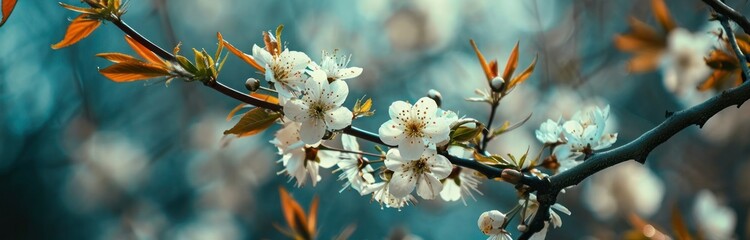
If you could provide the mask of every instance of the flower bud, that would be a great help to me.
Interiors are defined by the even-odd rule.
[[[258,90],[260,87],[260,81],[254,78],[248,78],[245,83],[245,88],[251,92],[254,92]]]
[[[504,169],[501,173],[501,178],[505,181],[513,184],[517,184],[521,182],[522,175],[519,171],[512,169]]]
[[[427,94],[427,96],[435,101],[437,106],[440,107],[442,102],[442,96],[440,92],[434,89],[430,89]]]
[[[501,212],[497,210],[490,210],[492,211],[487,211],[481,214],[478,220],[478,226],[483,233],[487,235],[494,235],[499,234],[503,232],[502,226],[506,220],[506,216]]]
[[[498,76],[497,76],[490,81],[490,85],[491,89],[495,92],[500,92],[504,89],[505,85],[505,81],[502,77]]]
[[[526,232],[527,228],[527,226],[523,224],[517,226],[517,230],[521,232]]]

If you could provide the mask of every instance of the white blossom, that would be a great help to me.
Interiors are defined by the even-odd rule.
[[[395,101],[389,108],[389,114],[391,119],[380,126],[379,131],[379,136],[384,143],[391,145],[397,145],[402,157],[406,159],[416,159],[420,157],[430,143],[435,144],[448,140],[450,131],[449,123],[449,119],[437,114],[438,108],[434,100],[426,97],[422,97],[413,105],[403,101]]]
[[[698,226],[708,239],[732,239],[737,219],[736,213],[730,208],[719,203],[714,194],[707,190],[701,190],[697,195],[693,209],[693,214]]]
[[[296,51],[290,51],[286,48],[278,55],[269,53],[267,50],[254,44],[252,51],[254,59],[265,68],[265,80],[274,84],[274,86],[279,94],[279,99],[282,104],[288,100],[295,96],[295,92],[300,91],[306,81],[305,71],[311,60],[305,53]]]
[[[372,173],[374,170],[370,164],[366,163],[367,159],[360,154],[350,153],[341,153],[340,159],[337,164],[337,165],[342,172],[339,177],[339,181],[346,179],[347,181],[341,191],[343,191],[347,188],[350,187],[364,195],[362,192],[364,185],[374,184],[375,180]],[[344,150],[360,152],[359,144],[354,136],[343,134],[341,138]]]
[[[390,208],[395,208],[399,209],[405,206],[409,205],[409,203],[416,202],[416,200],[410,193],[402,197],[397,197],[390,193],[390,182],[379,182],[377,183],[371,184],[363,186],[362,190],[362,194],[364,195],[372,193],[372,199],[380,203],[382,208],[384,206]]]
[[[349,109],[341,106],[345,100],[349,92],[347,84],[342,81],[338,81],[330,83],[323,77],[319,70],[317,73],[313,73],[311,78],[305,84],[304,96],[300,99],[291,99],[284,104],[284,114],[296,122],[302,123],[300,134],[302,141],[308,144],[313,144],[321,140],[325,134],[326,130],[337,130],[342,129],[350,125],[352,120],[353,114]]]
[[[526,206],[525,214],[526,212],[525,221],[530,221],[534,217],[538,210],[540,205],[535,194],[530,194],[528,198],[528,204],[525,199],[520,199],[518,204],[522,206]],[[549,210],[551,220],[550,221],[552,225],[556,228],[562,226],[562,220],[558,214],[554,210],[559,211],[568,215],[571,215],[571,212],[565,207],[559,203],[555,203]]]
[[[540,231],[533,234],[529,239],[530,240],[544,240],[546,237],[549,227],[549,222],[544,222],[544,226]]]
[[[551,121],[553,120],[549,119],[540,125],[539,129],[535,131],[535,135],[537,139],[541,142],[545,144],[552,144],[560,142],[560,140],[563,129],[559,122],[560,122],[560,118],[556,121]]]
[[[606,121],[609,116],[609,104],[603,109],[596,107],[583,112],[579,111],[568,121],[563,124],[563,133],[566,139],[567,145],[574,151],[587,153],[592,151],[599,150],[609,147],[617,140],[617,133],[607,134],[604,133],[606,126]]]
[[[337,80],[341,80],[350,79],[358,76],[362,73],[363,69],[358,67],[348,67],[349,61],[350,63],[351,56],[343,56],[339,57],[335,54],[338,52],[329,53],[324,51],[322,53],[322,59],[319,66],[317,63],[313,62],[310,63],[310,68],[314,70],[319,69],[323,70],[325,72],[327,80],[330,82]]]
[[[667,41],[667,51],[662,55],[661,64],[664,76],[663,80],[666,87],[669,91],[679,95],[690,94],[697,91],[696,88],[701,82],[707,78],[711,70],[706,64],[704,58],[709,52],[713,44],[710,35],[703,32],[692,33],[685,29],[680,28],[670,31]]]
[[[466,205],[465,196],[468,196],[475,200],[472,191],[476,192],[481,195],[482,194],[477,188],[481,182],[476,170],[460,167],[454,167],[450,175],[443,181],[443,189],[440,193],[441,198],[445,201],[456,201],[461,199],[465,206]],[[462,147],[452,146],[447,149],[450,155],[461,157],[471,157],[472,152],[467,150]]]
[[[558,173],[566,171],[576,166],[582,162],[578,160],[584,154],[580,152],[572,152],[571,150],[572,148],[566,144],[567,145],[563,145],[556,147],[553,151],[553,155],[559,165],[556,171]]]
[[[506,220],[506,216],[501,212],[497,210],[490,210],[492,211],[487,211],[481,214],[477,221],[478,226],[483,233],[488,236],[487,240],[512,240],[510,234],[502,227]]]
[[[301,123],[289,122],[275,134],[275,138],[269,141],[278,148],[278,153],[283,156],[279,161],[286,168],[278,173],[287,173],[291,179],[296,179],[298,188],[304,185],[309,174],[313,187],[321,180],[319,173],[319,167],[330,168],[336,164],[338,158],[329,156],[325,151],[320,151],[314,147],[319,144],[307,145],[300,139],[300,131]]]
[[[443,187],[440,180],[449,176],[453,165],[443,156],[437,154],[436,150],[432,149],[428,149],[422,153],[421,157],[415,160],[404,158],[401,155],[400,150],[396,149],[392,149],[388,151],[385,162],[386,167],[394,172],[390,181],[390,193],[397,197],[403,197],[411,193],[417,187],[417,194],[424,199],[433,199],[440,193]]]

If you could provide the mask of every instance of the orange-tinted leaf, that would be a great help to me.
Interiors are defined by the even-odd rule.
[[[491,69],[486,60],[482,54],[479,50],[476,44],[473,39],[470,39],[470,43],[472,47],[476,54],[480,64],[485,74],[488,81],[490,81],[497,75],[493,75]]]
[[[727,53],[721,50],[713,50],[705,60],[706,63],[710,68],[718,70],[725,70],[730,71],[735,70],[739,68],[739,63],[738,59],[734,56]]]
[[[243,103],[241,104],[240,104],[231,110],[227,116],[226,120],[229,121],[235,116],[238,111],[246,107],[250,106],[250,105]]]
[[[664,47],[660,43],[647,40],[638,37],[633,35],[615,35],[614,44],[616,48],[622,51],[631,52],[649,49],[659,49]]]
[[[511,79],[512,75],[517,67],[518,63],[518,56],[519,42],[517,42],[514,47],[508,60],[506,64],[506,67],[503,74],[502,78],[506,81],[508,81],[508,79]]]
[[[303,210],[297,201],[292,198],[289,194],[284,188],[280,188],[281,201],[284,217],[287,222],[288,226],[294,231],[300,230],[300,228],[306,230],[308,225],[305,215]],[[295,233],[299,234],[298,232]]]
[[[645,72],[655,70],[658,66],[659,61],[662,51],[658,50],[648,49],[650,50],[639,51],[634,57],[629,60],[627,68],[629,72],[636,73]]]
[[[0,2],[2,2],[1,8],[2,14],[2,18],[0,21],[0,27],[5,24],[5,23],[13,11],[16,5],[17,1],[18,0],[0,0]]]
[[[673,229],[676,235],[677,239],[686,240],[690,240],[693,238],[692,237],[687,228],[687,227],[684,222],[681,214],[678,208],[674,207],[672,211],[671,221]]]
[[[167,76],[169,75],[169,71],[162,67],[157,65],[143,62],[120,62],[100,70],[100,73],[111,80],[117,82],[127,82],[147,79],[151,78]]]
[[[714,88],[721,82],[731,75],[731,72],[729,71],[718,70],[714,70],[710,76],[696,88],[701,91],[705,91]]]
[[[253,57],[244,53],[225,40],[224,40],[222,35],[220,33],[216,33],[219,40],[220,44],[222,44],[231,52],[242,60],[258,70],[262,73],[266,72],[265,71],[265,68],[260,65]]]
[[[269,103],[275,104],[279,104],[279,99],[270,95],[263,94],[255,92],[254,92],[250,94],[251,96],[259,99]]]
[[[58,49],[69,46],[76,43],[82,39],[90,35],[95,29],[101,25],[101,21],[93,19],[88,19],[88,14],[81,14],[72,21],[69,26],[63,39],[59,42],[51,46],[54,49]]]
[[[537,54],[530,65],[520,74],[514,78],[513,79],[510,84],[508,88],[509,89],[511,89],[517,85],[523,83],[533,72],[535,68],[535,66],[537,62],[538,54]]]
[[[750,35],[749,35],[742,33],[736,33],[735,38],[737,40],[738,46],[743,53],[746,54],[750,54]],[[730,47],[732,46],[727,43],[728,48],[732,48]]]
[[[498,76],[499,72],[499,68],[497,60],[491,60],[489,64],[490,69],[492,72],[491,76]]]
[[[263,42],[264,40],[266,50],[273,55],[276,56],[280,54],[280,50],[278,41],[268,32],[263,32]]]
[[[308,220],[308,231],[310,237],[314,236],[316,226],[317,218],[317,214],[319,202],[319,198],[316,196],[313,200],[310,207],[309,211]]]
[[[75,6],[63,3],[60,2],[59,4],[64,8],[75,12],[82,13],[91,14],[95,14],[99,12],[99,10],[91,8],[87,8]]]
[[[224,135],[230,134],[234,134],[240,137],[244,137],[254,135],[261,132],[266,129],[270,127],[277,119],[281,117],[281,114],[274,112],[270,113],[263,109],[259,108],[254,108],[244,114],[237,124],[229,130],[224,131]]]
[[[97,57],[101,57],[115,63],[136,61],[140,61],[135,58],[129,55],[120,53],[101,53],[96,55]]]
[[[126,35],[125,38],[126,41],[135,52],[140,56],[149,62],[160,66],[166,66],[166,65],[163,60],[150,50],[138,42],[133,39],[129,36]]]
[[[629,21],[631,33],[634,37],[650,42],[664,42],[666,39],[655,30],[654,28],[642,21],[641,21],[634,17],[629,17]]]
[[[664,1],[662,0],[652,0],[652,6],[654,15],[659,23],[661,24],[663,28],[669,32],[670,31],[676,27],[676,25],[674,21],[671,17],[668,9]]]

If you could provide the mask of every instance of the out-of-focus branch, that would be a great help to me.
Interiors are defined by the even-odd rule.
[[[742,78],[743,82],[747,80],[750,75],[750,70],[747,65],[747,59],[740,49],[736,39],[732,28],[726,15],[718,14],[717,17],[725,32],[725,33],[735,55],[739,61],[742,72]]]
[[[702,1],[712,8],[718,13],[722,15],[727,17],[737,24],[742,28],[744,32],[750,34],[750,21],[743,15],[727,5],[723,1],[719,0],[704,0]]]

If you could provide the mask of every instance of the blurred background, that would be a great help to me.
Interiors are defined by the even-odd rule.
[[[491,210],[509,211],[518,201],[510,184],[485,181],[479,188],[483,195],[464,203],[420,200],[418,204],[400,209],[386,209],[353,191],[338,193],[343,183],[329,170],[323,170],[321,183],[296,189],[286,176],[276,176],[282,169],[270,140],[278,126],[260,135],[221,144],[222,132],[233,125],[224,118],[237,102],[197,83],[174,82],[167,87],[160,81],[117,84],[102,77],[96,69],[110,64],[93,56],[102,52],[131,52],[118,29],[107,22],[88,38],[71,47],[54,52],[49,46],[63,37],[68,21],[77,15],[58,6],[55,1],[21,1],[6,25],[0,29],[0,233],[3,239],[278,239],[284,237],[273,225],[285,226],[280,207],[278,187],[286,187],[306,210],[314,195],[320,196],[319,239],[332,239],[347,228],[354,229],[350,239],[486,239],[475,224],[480,213]],[[387,119],[387,108],[393,100],[416,100],[434,88],[443,94],[443,107],[480,120],[488,118],[488,105],[463,101],[476,89],[488,87],[469,42],[473,38],[486,57],[504,64],[516,41],[520,42],[519,68],[525,68],[538,52],[539,60],[534,75],[501,103],[496,121],[519,121],[534,112],[527,125],[492,142],[492,152],[522,154],[530,145],[532,153],[541,146],[532,133],[545,119],[570,118],[574,112],[590,105],[611,106],[610,128],[620,134],[615,147],[633,139],[664,120],[665,112],[681,110],[715,93],[687,94],[664,87],[664,70],[629,74],[625,64],[632,55],[618,51],[613,44],[614,35],[628,32],[628,18],[636,17],[662,31],[653,17],[650,0],[618,1],[367,0],[275,1],[205,0],[131,0],[124,21],[167,50],[182,41],[184,48],[215,49],[217,31],[236,46],[249,53],[252,44],[262,44],[261,32],[285,24],[284,39],[291,50],[303,51],[318,61],[321,49],[353,55],[351,65],[365,68],[362,76],[348,81],[351,91],[347,104],[365,95],[374,99],[375,116],[355,121],[359,127],[374,131]],[[563,216],[563,227],[549,232],[548,239],[619,239],[635,227],[630,218],[633,213],[669,233],[672,209],[679,209],[691,231],[741,239],[748,238],[750,147],[750,105],[726,109],[701,128],[689,127],[653,152],[644,166],[630,161],[600,173],[562,194],[558,201],[572,210],[572,216]],[[708,37],[720,27],[708,21],[708,9],[699,0],[665,1],[680,28]],[[241,90],[247,77],[259,77],[252,68],[231,55],[219,80]],[[746,1],[727,1],[728,5],[750,14],[750,6]]]

